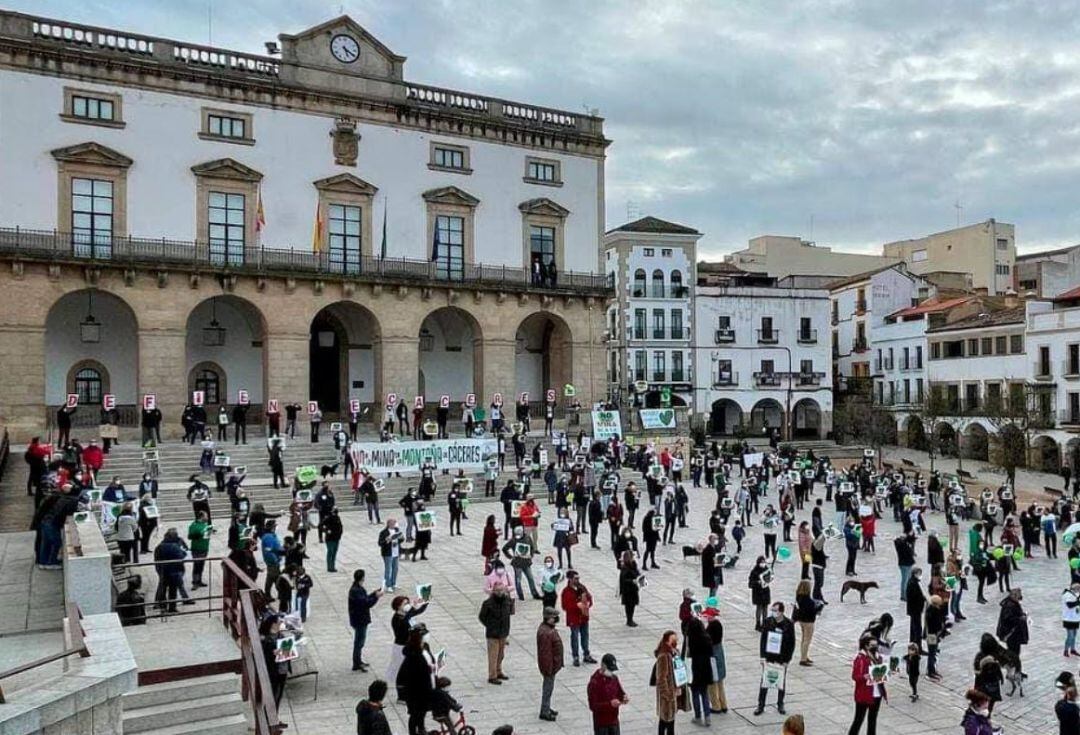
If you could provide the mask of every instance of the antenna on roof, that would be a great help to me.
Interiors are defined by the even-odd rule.
[[[208,34],[208,45],[213,45],[212,36],[212,27],[213,5],[213,0],[207,0],[207,12]]]
[[[627,221],[634,221],[640,217],[640,210],[636,202],[632,200],[628,200],[626,206],[626,213]]]
[[[601,109],[594,107],[590,107],[587,103],[583,103],[582,107],[587,115],[593,117],[598,117]]]

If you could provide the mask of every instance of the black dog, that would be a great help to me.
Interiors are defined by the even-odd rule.
[[[861,582],[856,580],[846,580],[841,587],[840,600],[842,602],[845,594],[849,591],[854,590],[859,593],[861,603],[866,604],[865,594],[867,590],[879,588],[878,582],[874,581]]]
[[[700,556],[700,551],[694,546],[687,545],[683,545],[682,550],[683,558],[685,559],[689,557]]]
[[[323,465],[321,468],[321,477],[324,479],[328,477],[332,477],[336,476],[337,470],[341,463],[336,463],[332,465]]]

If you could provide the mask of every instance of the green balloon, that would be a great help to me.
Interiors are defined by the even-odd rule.
[[[1071,546],[1075,537],[1073,533],[1063,535],[1063,541],[1066,546]]]
[[[1016,562],[1023,560],[1024,556],[1023,550],[1019,549],[1013,550],[1012,557]]]
[[[706,598],[706,606],[714,608],[718,607],[718,600],[716,596]]]
[[[781,546],[778,550],[777,553],[778,558],[782,560],[786,560],[790,558],[791,554],[791,550],[789,548]]]
[[[1080,557],[1069,559],[1069,565],[1071,569],[1080,569]]]
[[[991,553],[994,559],[999,559],[1003,558],[1005,554],[1004,549],[999,547],[993,549]]]

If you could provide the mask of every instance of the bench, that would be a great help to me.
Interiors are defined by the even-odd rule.
[[[319,671],[316,665],[313,647],[313,642],[308,638],[303,647],[307,649],[302,651],[300,656],[290,662],[290,672],[287,678],[287,681],[309,676],[314,676],[314,696],[313,701],[317,701],[318,697],[318,691]]]

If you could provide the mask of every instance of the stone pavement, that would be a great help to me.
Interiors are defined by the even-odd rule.
[[[35,533],[30,532],[0,534],[0,636],[29,631],[52,631],[61,629],[63,616],[63,573],[58,570],[41,570],[36,567],[33,554]]]
[[[398,588],[409,591],[420,581],[434,584],[434,601],[422,618],[431,631],[433,649],[446,648],[453,694],[464,704],[468,720],[483,735],[502,722],[514,723],[517,733],[580,735],[591,731],[584,689],[594,666],[569,667],[569,642],[562,624],[568,667],[558,675],[553,706],[561,713],[556,724],[537,720],[540,683],[535,661],[535,629],[540,619],[540,603],[529,600],[517,606],[505,670],[511,678],[500,687],[487,685],[483,631],[476,618],[482,597],[480,533],[489,506],[474,506],[463,536],[448,537],[441,526],[436,531],[428,562],[402,562]],[[373,674],[351,673],[351,632],[347,624],[347,593],[355,567],[367,569],[369,588],[378,586],[382,568],[375,540],[378,528],[358,514],[347,514],[337,574],[327,574],[315,535],[311,534],[309,570],[315,579],[307,630],[315,643],[313,658],[321,673],[317,702],[310,679],[290,682],[282,714],[292,733],[322,735],[354,733],[354,708],[374,676],[385,671],[390,642],[388,598],[376,607],[365,656],[373,665]],[[656,644],[664,629],[678,629],[677,612],[683,586],[694,587],[704,599],[697,559],[682,561],[680,547],[704,539],[713,492],[691,489],[690,528],[679,530],[675,546],[660,547],[661,570],[651,572],[636,617],[641,627],[626,629],[616,593],[617,577],[605,523],[600,532],[602,551],[588,549],[587,539],[575,549],[575,565],[596,599],[591,634],[593,656],[613,652],[620,662],[620,677],[631,701],[622,711],[623,732],[632,735],[655,732],[655,691],[647,685]],[[829,542],[825,597],[830,602],[818,624],[812,647],[813,668],[790,667],[786,710],[803,714],[813,734],[845,732],[853,710],[850,665],[859,634],[870,619],[888,610],[896,620],[893,637],[906,643],[908,621],[898,594],[898,574],[891,542],[898,528],[889,515],[878,524],[878,554],[860,554],[858,562],[859,579],[879,581],[881,589],[870,591],[865,606],[852,594],[841,604],[838,599],[845,553],[841,541]],[[1033,618],[1031,643],[1024,651],[1025,668],[1030,674],[1023,697],[1006,698],[994,713],[1009,735],[1042,735],[1055,730],[1053,678],[1063,669],[1075,670],[1075,664],[1062,658],[1059,596],[1069,577],[1065,560],[1046,560],[1042,555],[1022,563],[1012,582],[1025,588],[1025,606]],[[881,710],[879,734],[956,733],[965,703],[961,694],[973,683],[972,662],[981,632],[995,630],[1000,595],[995,587],[987,592],[989,605],[975,604],[973,587],[962,604],[968,620],[957,625],[941,647],[942,684],[920,680],[920,702],[909,703],[906,677],[889,683],[890,703]],[[762,717],[753,717],[759,671],[758,644],[746,581],[754,557],[764,549],[757,523],[744,541],[744,554],[719,593],[728,666],[727,691],[732,712],[713,716],[713,727],[725,733],[777,733],[782,719],[771,706]],[[777,565],[773,597],[791,603],[800,569],[793,559]],[[406,732],[404,707],[391,703],[388,710],[395,732]],[[224,532],[214,538],[212,554],[224,552]],[[941,514],[930,515],[929,526],[945,530]],[[688,714],[679,714],[680,728],[693,727]],[[925,559],[925,539],[918,543],[919,559]],[[541,532],[542,547],[550,542],[550,532]],[[809,519],[810,505],[797,518]]]

